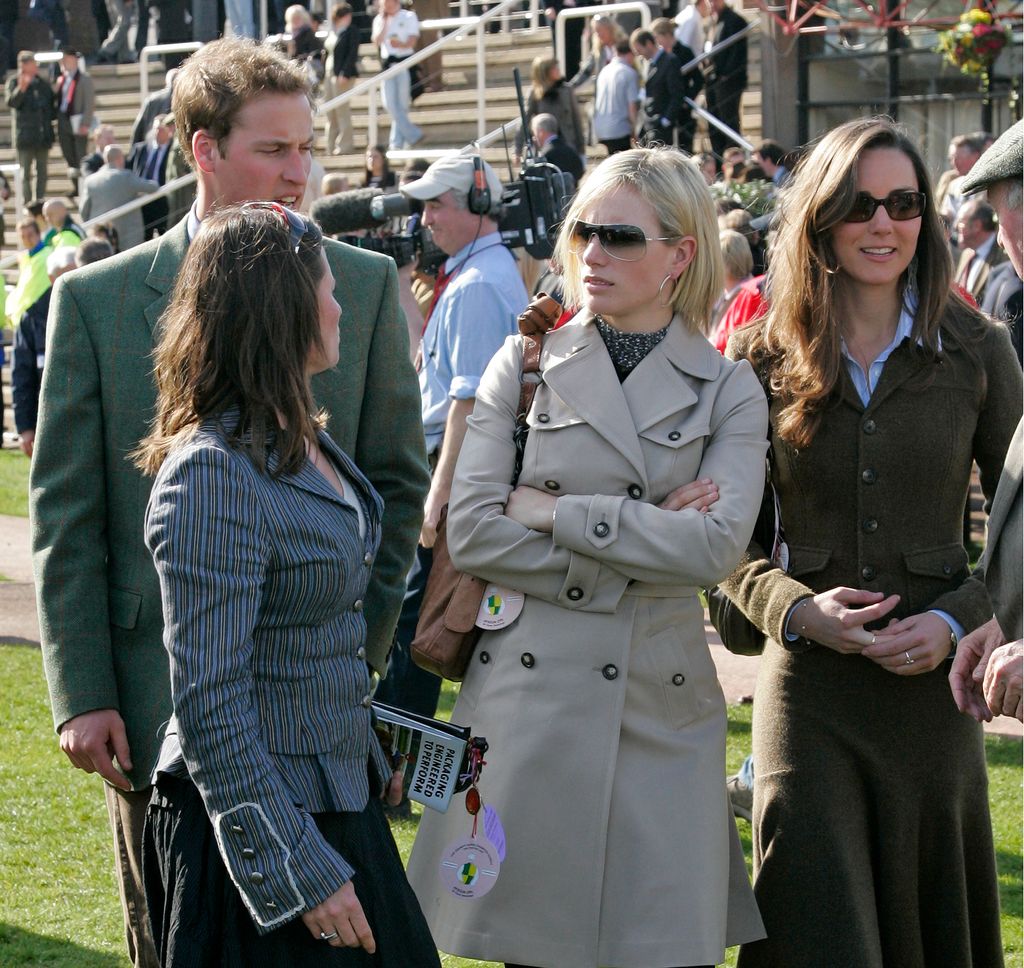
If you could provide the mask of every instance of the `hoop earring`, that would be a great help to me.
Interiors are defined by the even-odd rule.
[[[658,294],[658,305],[662,308],[669,308],[672,304],[673,300],[672,291],[674,288],[674,284],[677,280],[673,278],[672,274],[668,273],[659,287]],[[662,291],[665,285],[668,281],[672,279],[673,285],[669,292],[669,298],[668,302],[663,302]]]

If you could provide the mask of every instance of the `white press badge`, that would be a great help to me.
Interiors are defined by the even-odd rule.
[[[522,593],[491,583],[486,588],[481,603],[475,625],[484,630],[494,630],[504,628],[512,624],[519,617],[525,600]]]
[[[450,894],[460,899],[471,899],[484,896],[493,888],[500,871],[501,862],[496,848],[484,835],[454,841],[445,849],[440,866],[440,880]]]

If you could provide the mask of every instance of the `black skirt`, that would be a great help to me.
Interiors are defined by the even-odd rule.
[[[325,838],[356,871],[352,882],[377,944],[373,956],[361,949],[334,947],[312,936],[300,917],[267,934],[260,936],[221,860],[213,831],[200,796],[191,780],[161,774],[149,805],[144,833],[143,872],[148,906],[156,946],[163,968],[374,968],[441,968],[437,952],[419,904],[407,881],[401,859],[379,801],[372,797],[363,811],[314,814],[315,822]]]

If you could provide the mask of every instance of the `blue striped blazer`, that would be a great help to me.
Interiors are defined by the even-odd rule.
[[[307,460],[298,473],[275,477],[259,471],[245,452],[231,447],[220,424],[214,419],[169,455],[154,481],[147,514],[146,538],[159,575],[176,726],[185,764],[205,803],[224,862],[259,930],[266,932],[324,901],[352,876],[352,867],[324,841],[310,814],[316,811],[362,811],[369,795],[368,764],[381,781],[390,771],[372,731],[362,603],[380,536],[382,502],[365,477],[324,432],[319,445],[358,491],[366,518],[365,537],[360,537],[356,512]],[[267,472],[277,467],[277,452],[268,448]]]

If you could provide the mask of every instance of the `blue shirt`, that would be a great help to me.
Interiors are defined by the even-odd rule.
[[[500,233],[494,232],[477,239],[454,254],[445,262],[444,271],[454,273],[433,309],[422,339],[422,362],[419,374],[422,417],[428,455],[437,450],[441,444],[451,400],[474,399],[484,369],[507,336],[518,332],[517,317],[528,305],[528,295],[512,254],[502,243]]]

